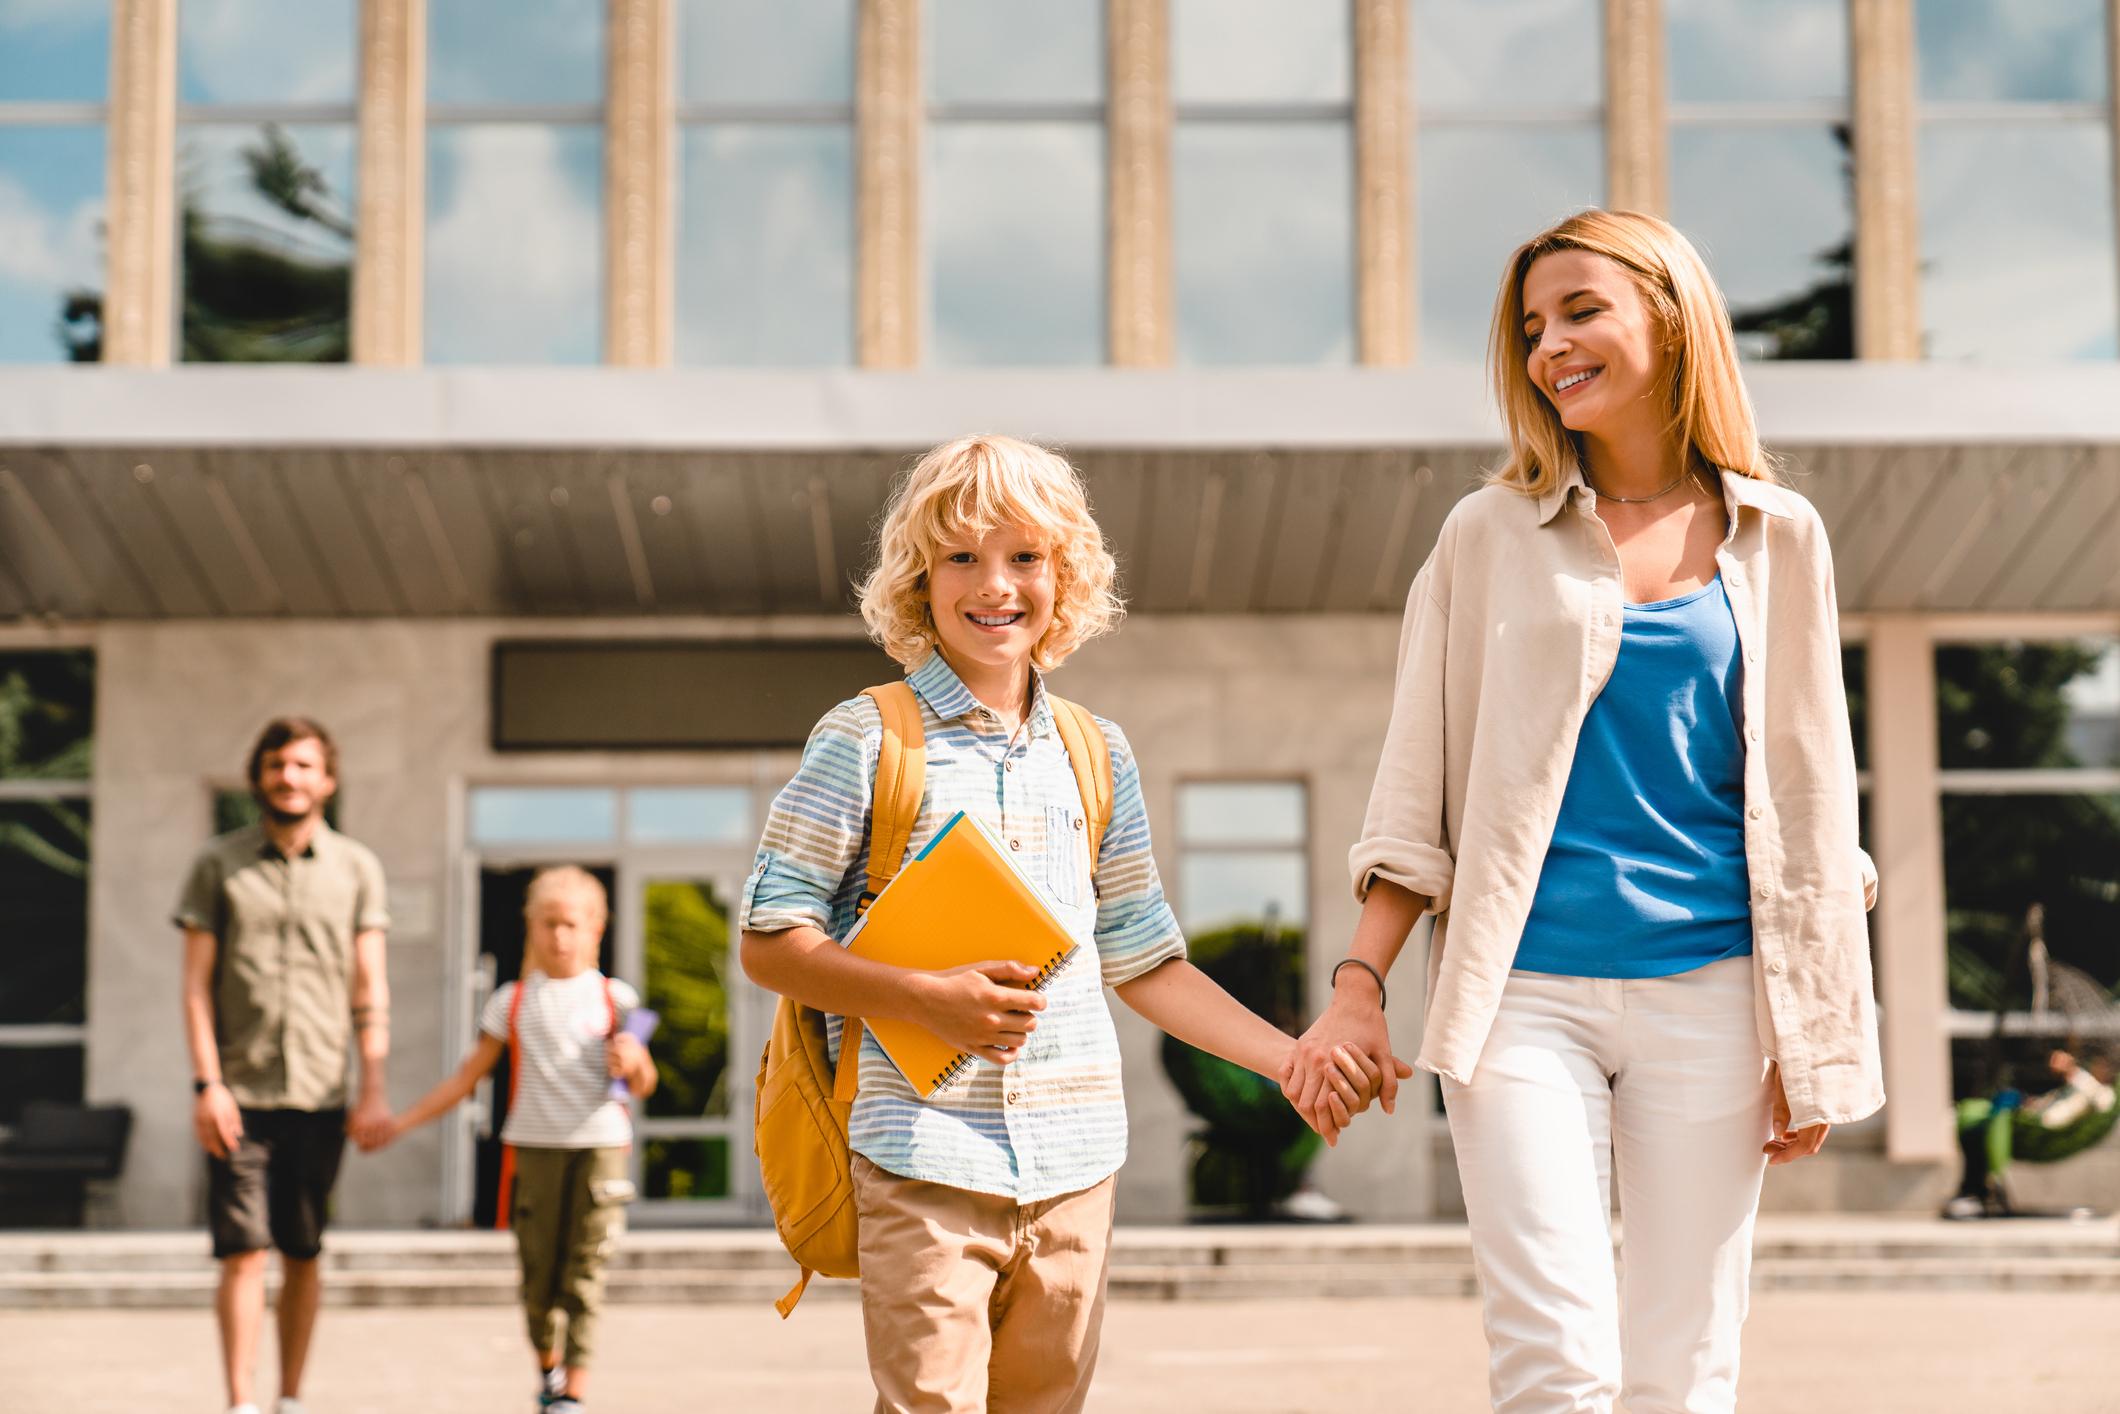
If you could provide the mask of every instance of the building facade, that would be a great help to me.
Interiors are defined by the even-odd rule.
[[[1399,604],[1442,519],[1499,445],[1479,374],[1495,274],[1514,242],[1586,203],[1662,212],[1698,242],[1729,293],[1767,438],[1833,533],[1870,844],[1884,879],[1873,927],[1891,1102],[1813,1163],[1776,1171],[1769,1202],[1822,1209],[1936,1202],[1955,1158],[1948,1105],[2049,1045],[2120,1042],[2120,311],[2120,1],[1802,0],[1769,8],[1726,0],[495,0],[130,0],[0,4],[0,1023],[0,1124],[31,1097],[126,1101],[138,1116],[132,1160],[101,1221],[176,1226],[199,1212],[169,904],[197,844],[245,810],[240,763],[264,720],[294,710],[330,723],[345,752],[339,822],[382,854],[393,887],[394,1093],[402,1104],[455,1062],[484,992],[520,964],[513,919],[526,869],[557,859],[591,864],[615,893],[609,961],[673,1018],[637,1156],[651,1219],[756,1222],[748,1081],[767,1006],[734,965],[727,925],[764,809],[820,706],[889,671],[846,610],[875,512],[909,453],[962,430],[1011,430],[1061,444],[1083,468],[1122,563],[1130,621],[1065,667],[1059,686],[1123,723],[1139,750],[1166,885],[1196,938],[1279,951],[1313,1010],[1355,919],[1344,871],[1389,709]],[[399,1224],[469,1220],[490,1185],[486,1117],[469,1111],[347,1171],[345,1218]],[[1457,1203],[1446,1135],[1429,1085],[1394,1121],[1361,1124],[1312,1174],[1364,1217],[1447,1216]],[[1196,1202],[1188,1115],[1154,1034],[1122,1017],[1134,1140],[1121,1198],[1131,1220],[1179,1218]],[[2110,1146],[2026,1181],[2072,1194],[2120,1179]],[[1410,1052],[1420,1023],[1409,965],[1393,1022]],[[2071,985],[2039,987],[2026,960],[2036,940]]]

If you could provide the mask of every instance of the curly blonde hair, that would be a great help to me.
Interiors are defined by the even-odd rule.
[[[978,540],[999,527],[1020,526],[1033,530],[1052,561],[1055,585],[1052,622],[1032,650],[1033,665],[1043,672],[1057,667],[1086,641],[1116,628],[1125,611],[1116,589],[1116,564],[1092,515],[1081,478],[1065,458],[1047,448],[1007,436],[975,435],[946,442],[923,455],[892,493],[878,536],[878,560],[860,588],[860,609],[873,638],[896,660],[910,669],[922,661],[938,642],[928,594],[929,576],[947,545]]]

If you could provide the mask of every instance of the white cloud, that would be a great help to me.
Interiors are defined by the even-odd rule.
[[[52,289],[77,284],[93,286],[101,281],[99,272],[101,201],[84,201],[64,213],[43,206],[35,194],[10,175],[0,171],[0,278]]]
[[[353,5],[341,0],[328,4],[260,4],[253,0],[183,0],[180,9],[181,64],[202,100],[265,100],[291,102],[351,102],[354,96],[353,65],[359,42]]]
[[[579,151],[595,152],[594,132],[572,154],[559,128],[528,125],[488,125],[451,129],[433,157],[437,176],[450,172],[446,192],[435,182],[437,201],[427,235],[428,355],[438,361],[531,362],[595,360],[600,292],[601,214],[594,165],[577,160]],[[577,175],[587,165],[589,181]]]

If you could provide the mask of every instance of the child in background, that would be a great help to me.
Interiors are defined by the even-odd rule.
[[[845,1016],[907,1019],[984,1061],[923,1099],[867,1033],[850,1127],[866,1344],[880,1411],[1073,1411],[1084,1407],[1098,1350],[1113,1216],[1114,1174],[1125,1158],[1127,1126],[1117,1038],[1104,988],[1181,1040],[1281,1081],[1294,1043],[1194,968],[1157,878],[1139,772],[1120,728],[1100,718],[1114,777],[1112,815],[1097,860],[1090,859],[1084,803],[1041,676],[1120,618],[1113,563],[1074,470],[1054,452],[1006,437],[969,437],[931,450],[892,497],[861,606],[872,633],[906,669],[926,734],[925,793],[907,850],[910,858],[960,809],[991,829],[1082,945],[1043,991],[1027,990],[1035,969],[1004,960],[934,972],[889,966],[844,950],[866,880],[872,786],[883,727],[877,702],[863,695],[830,710],[812,732],[799,771],[774,802],[743,903],[742,965],[759,984],[827,1014],[835,1054]],[[1333,1100],[1340,1123],[1373,1092],[1376,1077],[1347,1061],[1356,1076]]]
[[[609,911],[603,885],[580,867],[541,869],[527,889],[524,976],[497,989],[481,1013],[479,1041],[457,1071],[395,1120],[383,1144],[448,1112],[467,1097],[511,1043],[519,1046],[503,1139],[515,1152],[509,1219],[517,1239],[528,1328],[539,1369],[539,1408],[556,1414],[582,1411],[607,1255],[624,1226],[624,1206],[633,1196],[627,1160],[632,1128],[625,1104],[610,1097],[610,1079],[622,1079],[636,1098],[653,1093],[658,1073],[643,1044],[623,1029],[627,1015],[640,1003],[634,988],[594,968]]]

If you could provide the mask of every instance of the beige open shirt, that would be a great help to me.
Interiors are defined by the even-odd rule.
[[[1618,554],[1578,468],[1539,499],[1499,485],[1484,486],[1455,507],[1408,597],[1393,711],[1361,838],[1349,857],[1358,898],[1380,876],[1428,898],[1436,915],[1420,1066],[1464,1083],[1477,1065],[1528,916],[1588,708],[1611,673],[1620,646],[1625,598]],[[1743,650],[1746,857],[1750,875],[1759,1042],[1779,1064],[1795,1125],[1852,1122],[1880,1108],[1883,1093],[1865,913],[1876,897],[1876,871],[1858,844],[1858,785],[1844,690],[1831,552],[1819,516],[1802,496],[1769,482],[1723,472],[1730,529],[1716,556]]]

